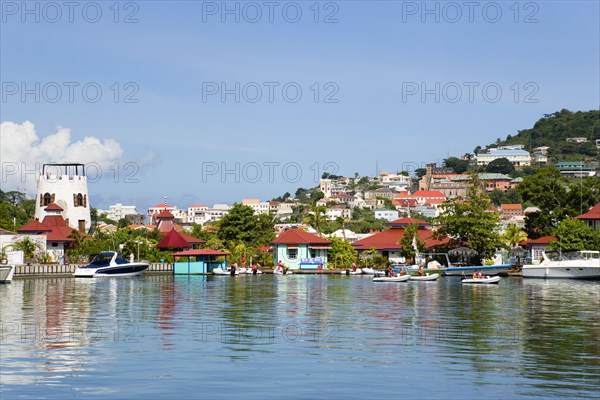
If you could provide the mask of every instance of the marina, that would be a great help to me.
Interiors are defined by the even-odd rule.
[[[19,279],[0,287],[2,333],[1,386],[3,397],[62,399],[78,394],[90,398],[174,398],[200,392],[208,398],[231,397],[243,392],[246,399],[280,398],[283,392],[290,399],[323,398],[365,399],[375,392],[382,396],[398,396],[398,385],[381,385],[398,379],[412,383],[402,387],[402,397],[457,399],[506,398],[516,399],[551,398],[596,398],[600,390],[599,339],[600,283],[591,281],[503,279],[499,284],[488,287],[462,285],[456,277],[443,277],[430,284],[374,284],[369,277],[355,279],[335,274],[294,275],[287,278],[266,274],[222,278],[214,276],[145,275],[131,278],[100,279],[46,278]],[[430,391],[432,373],[443,394]]]

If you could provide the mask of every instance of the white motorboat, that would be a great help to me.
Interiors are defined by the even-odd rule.
[[[245,272],[245,274],[250,274],[250,275],[254,274],[254,272],[251,268],[247,268]],[[262,272],[259,268],[256,272],[256,274],[262,274]]]
[[[340,274],[345,275],[362,275],[363,273],[361,269],[354,270],[350,269],[347,269],[342,271],[341,270]]]
[[[497,276],[484,276],[486,277],[478,278],[466,278],[460,281],[464,284],[498,284],[498,283],[501,279],[501,277]]]
[[[600,279],[600,251],[579,251],[577,252],[562,253],[547,255],[544,251],[542,254],[543,260],[538,265],[523,265],[522,270],[523,278],[556,278],[579,279]]]
[[[15,266],[13,265],[0,265],[0,283],[11,283],[15,270]]]
[[[145,262],[130,262],[125,259],[118,257],[118,253],[110,251],[96,254],[89,265],[77,268],[73,274],[73,276],[90,278],[95,277],[128,277],[140,275],[149,267],[149,263]]]
[[[427,274],[422,276],[416,275],[411,275],[409,280],[412,281],[436,281],[439,277],[441,275],[433,273],[435,274]]]
[[[373,282],[404,282],[409,280],[410,279],[410,275],[406,274],[407,275],[401,275],[389,277],[381,276],[376,276],[373,278]]]

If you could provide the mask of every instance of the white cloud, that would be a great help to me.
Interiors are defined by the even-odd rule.
[[[86,137],[82,140],[72,141],[70,128],[57,127],[56,132],[43,138],[39,137],[33,123],[26,121],[21,124],[9,121],[0,123],[0,160],[2,164],[2,178],[1,185],[3,190],[13,190],[17,187],[30,193],[35,192],[36,178],[32,171],[40,168],[42,164],[51,162],[96,163],[105,168],[112,162],[120,160],[124,152],[120,144],[115,139],[99,139],[95,137]]]

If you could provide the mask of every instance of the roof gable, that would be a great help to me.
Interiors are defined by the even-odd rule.
[[[276,238],[276,239],[271,242],[273,244],[304,244],[313,245],[311,244],[327,245],[331,244],[331,242],[316,235],[297,228],[292,228],[285,231]]]

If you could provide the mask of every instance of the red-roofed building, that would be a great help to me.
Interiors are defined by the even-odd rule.
[[[187,249],[200,246],[200,244],[205,243],[205,241],[179,232],[172,228],[156,245],[156,247],[162,249]]]
[[[600,203],[598,203],[589,210],[588,212],[578,216],[576,218],[581,220],[587,223],[591,227],[596,230],[600,230]]]
[[[216,268],[227,269],[226,256],[231,253],[210,249],[191,249],[174,253],[172,254],[175,258],[174,269],[174,274],[178,275],[179,274],[187,275],[211,273]]]
[[[177,207],[169,205],[165,202],[148,208],[148,212],[147,210],[149,222],[151,224],[156,224],[156,221],[155,216],[165,210],[168,210],[172,215],[178,211]]]
[[[360,253],[373,248],[377,249],[379,253],[393,262],[405,262],[404,257],[400,256],[399,252],[401,249],[399,242],[404,236],[406,226],[418,224],[417,236],[425,245],[427,249],[444,246],[448,244],[449,238],[441,240],[434,238],[430,224],[425,221],[409,218],[403,218],[387,223],[391,228],[352,243],[352,245]]]
[[[502,204],[501,203],[500,208],[501,217],[506,220],[516,218],[514,217],[524,216],[523,209],[521,204]]]
[[[45,208],[46,215],[41,223],[37,220],[28,222],[16,231],[21,234],[25,234],[44,235],[46,243],[45,246],[45,251],[49,253],[53,261],[59,261],[62,256],[64,256],[65,250],[71,243],[75,242],[75,239],[69,237],[73,230],[64,219],[61,214],[63,209],[55,204],[51,204]]]
[[[531,255],[532,262],[536,264],[540,262],[542,258],[542,252],[546,250],[551,242],[558,240],[553,236],[545,236],[540,238],[534,239],[529,239],[519,244],[524,249],[530,251]]]
[[[154,216],[154,217],[157,222],[156,228],[159,232],[159,234],[166,234],[173,229],[179,232],[184,228],[180,225],[179,225],[174,222],[175,218],[171,212],[166,209],[164,210]]]
[[[327,250],[330,248],[331,242],[316,235],[297,228],[291,228],[280,234],[276,239],[272,241],[274,262],[276,264],[280,262],[292,269],[312,269],[325,268],[327,261]]]

